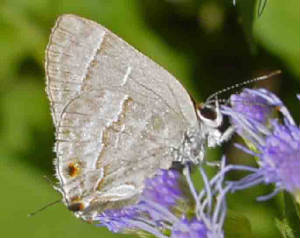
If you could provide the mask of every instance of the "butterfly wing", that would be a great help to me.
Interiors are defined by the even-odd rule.
[[[56,130],[56,172],[66,204],[81,218],[93,220],[95,216],[105,209],[120,207],[134,202],[142,192],[145,178],[152,177],[159,168],[169,168],[174,159],[170,152],[172,147],[177,148],[180,144],[184,135],[188,128],[194,128],[198,126],[195,110],[192,102],[188,94],[179,82],[165,70],[143,55],[107,29],[95,22],[72,15],[62,15],[57,21],[52,31],[46,53],[47,92],[50,100],[52,115]]]

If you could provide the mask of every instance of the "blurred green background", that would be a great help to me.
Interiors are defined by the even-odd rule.
[[[300,37],[299,0],[273,0],[268,2],[261,16],[257,17],[257,4],[249,0],[237,0],[237,7],[233,6],[231,0],[61,0],[0,0],[0,181],[1,186],[0,215],[0,237],[134,237],[129,235],[112,235],[104,229],[79,221],[60,203],[30,218],[27,214],[61,197],[44,177],[46,175],[53,181],[53,159],[54,129],[51,121],[48,102],[45,94],[44,53],[52,25],[59,14],[72,13],[97,21],[107,27],[176,76],[199,103],[212,93],[225,87],[278,69],[282,70],[283,74],[276,78],[262,82],[255,87],[264,86],[277,93],[289,107],[295,118],[299,123],[299,103],[295,96],[299,91],[299,67]],[[229,198],[229,207],[238,216],[242,215],[245,219],[245,226],[251,226],[253,237],[262,238],[276,238],[280,236],[274,224],[274,217],[280,218],[280,195],[266,203],[255,203],[255,197],[271,190],[262,186],[258,188],[237,193]],[[234,162],[241,161],[242,156],[225,148]],[[220,152],[216,154],[208,153],[213,157],[219,156]],[[235,226],[233,218],[231,225]]]

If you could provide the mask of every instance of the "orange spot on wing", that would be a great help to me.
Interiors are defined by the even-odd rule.
[[[80,170],[79,164],[77,163],[72,162],[68,164],[67,171],[69,176],[74,177],[78,175]]]
[[[75,202],[77,203],[73,203],[68,206],[68,209],[74,212],[81,211],[84,209],[84,204],[79,202]]]

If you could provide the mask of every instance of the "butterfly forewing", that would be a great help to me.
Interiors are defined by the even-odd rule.
[[[173,160],[171,149],[179,147],[187,130],[198,126],[195,110],[189,95],[176,79],[165,70],[143,55],[105,28],[97,23],[72,15],[63,15],[58,19],[52,32],[46,52],[47,91],[50,101],[53,118],[56,130],[56,151],[57,155],[56,170],[66,204],[79,216],[84,219],[93,220],[98,213],[108,208],[115,208],[136,201],[143,188],[145,179],[154,175],[159,168],[169,168]]]

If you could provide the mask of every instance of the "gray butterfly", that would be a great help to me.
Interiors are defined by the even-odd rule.
[[[97,215],[106,209],[117,208],[136,202],[143,190],[145,179],[154,176],[158,169],[169,169],[173,161],[200,163],[204,157],[206,144],[213,146],[221,143],[224,139],[228,138],[228,134],[222,134],[218,129],[222,122],[222,116],[217,105],[207,105],[203,108],[196,107],[187,92],[174,77],[161,67],[129,45],[117,36],[102,26],[92,21],[72,15],[64,15],[59,17],[53,29],[46,51],[46,60],[47,92],[51,106],[52,115],[56,131],[56,140],[55,149],[57,156],[55,163],[57,177],[59,181],[59,190],[63,195],[64,203],[79,217],[85,220],[94,220]]]

